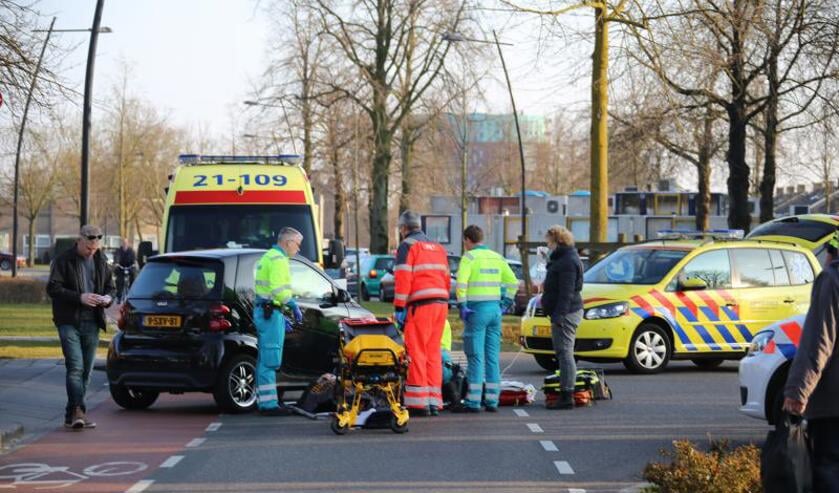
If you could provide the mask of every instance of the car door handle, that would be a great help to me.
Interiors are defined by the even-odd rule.
[[[726,303],[724,306],[731,308],[732,307],[736,307],[739,305],[736,303]]]
[[[784,299],[783,302],[789,304],[794,303],[797,301],[794,299]]]

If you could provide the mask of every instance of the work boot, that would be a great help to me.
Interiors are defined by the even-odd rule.
[[[430,416],[437,416],[439,415],[439,411],[437,407],[435,406],[429,406],[428,411]]]
[[[486,412],[495,413],[499,412],[497,406],[486,406],[485,409]]]
[[[556,409],[564,410],[573,409],[574,407],[574,401],[573,392],[569,391],[561,391],[556,405]]]
[[[476,408],[467,406],[461,403],[451,405],[449,410],[453,413],[480,413],[482,408]]]
[[[291,414],[291,410],[286,407],[277,407],[273,408],[259,409],[259,414],[262,416],[287,416]]]
[[[408,408],[409,416],[412,417],[425,417],[429,416],[429,409],[427,408]]]
[[[71,428],[74,430],[81,430],[84,428],[85,420],[85,415],[84,411],[82,411],[81,407],[75,407],[72,414],[71,421]]]

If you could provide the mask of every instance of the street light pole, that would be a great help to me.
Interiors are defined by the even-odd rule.
[[[51,22],[34,71],[25,103],[19,130],[15,161],[14,174],[13,209],[13,227],[12,250],[12,277],[16,277],[17,273],[17,256],[18,230],[19,226],[18,221],[19,181],[20,156],[22,148],[25,126],[32,97],[44,54],[54,27],[56,17],[53,17]],[[30,240],[30,250],[36,246]]]
[[[283,103],[283,98],[277,98],[281,104],[279,106],[261,102],[256,100],[250,100],[244,101],[244,104],[250,106],[261,106],[266,107],[281,108],[283,115],[288,131],[292,146],[293,152],[297,154],[296,146],[294,137],[292,133],[292,128],[287,114],[286,109]]]
[[[94,66],[97,42],[100,26],[104,0],[97,0],[93,22],[90,32],[91,34],[86,69],[83,110],[82,144],[81,157],[81,187],[80,210],[80,226],[88,223],[89,182],[89,143],[90,121]]]
[[[493,30],[493,35],[502,65],[510,97],[516,129],[520,159],[521,173],[521,235],[519,239],[521,259],[525,284],[525,291],[528,298],[531,296],[531,284],[529,272],[528,249],[526,245],[527,239],[527,223],[526,190],[525,159],[524,154],[519,121],[515,102],[508,72],[502,50],[495,31]]]

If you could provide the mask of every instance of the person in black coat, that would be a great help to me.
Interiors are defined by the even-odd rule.
[[[83,225],[77,243],[53,259],[46,289],[52,301],[53,320],[58,330],[66,367],[66,388],[68,400],[65,412],[65,427],[79,430],[95,427],[95,423],[87,419],[84,397],[89,383],[98,345],[99,331],[106,328],[104,309],[113,303],[114,286],[111,273],[107,266],[105,256],[100,250],[102,232],[97,226]]]
[[[547,231],[545,239],[551,251],[541,299],[541,304],[544,312],[551,320],[553,345],[560,372],[560,397],[551,408],[564,409],[572,409],[574,405],[573,395],[576,376],[576,366],[574,358],[574,346],[577,327],[583,318],[583,304],[581,294],[583,283],[583,266],[575,247],[572,232],[561,226],[553,226]]]

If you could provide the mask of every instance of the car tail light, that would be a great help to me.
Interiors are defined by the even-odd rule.
[[[376,270],[374,269],[369,271],[369,276],[372,280],[373,279],[377,278],[378,274]]]
[[[223,331],[231,328],[232,324],[226,317],[230,314],[231,311],[229,307],[223,304],[219,303],[210,306],[209,313],[210,311],[209,330],[212,331]]]
[[[120,330],[125,330],[125,325],[126,327],[129,311],[129,303],[125,302],[120,306],[117,325]]]

